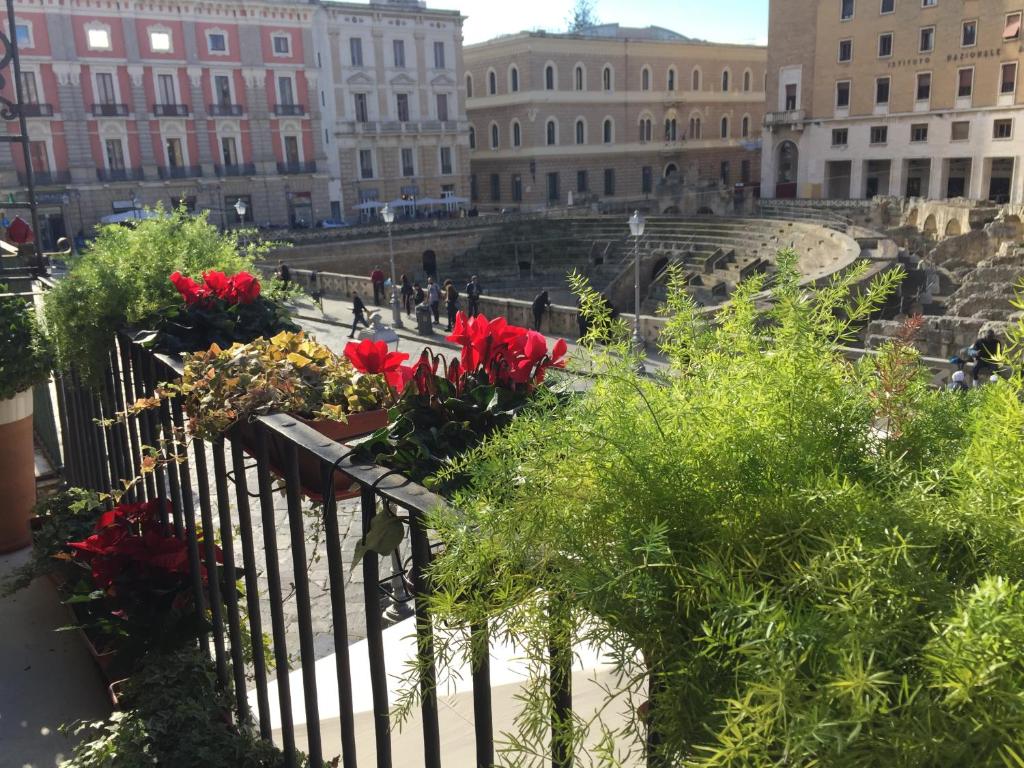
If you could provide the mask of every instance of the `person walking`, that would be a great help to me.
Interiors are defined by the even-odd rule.
[[[287,289],[290,283],[290,269],[284,262],[280,261],[278,263],[278,271],[277,276],[280,280],[284,288]]]
[[[536,296],[532,303],[532,310],[534,321],[534,325],[533,329],[538,332],[540,331],[541,322],[545,311],[550,308],[551,304],[548,291],[545,290]]]
[[[370,325],[365,316],[366,311],[366,307],[357,291],[352,291],[353,309],[353,320],[352,327],[349,338],[354,338],[359,322],[369,329]]]
[[[319,308],[322,314],[325,314],[322,297],[322,292],[320,288],[320,283],[318,273],[315,269],[310,271],[309,280],[309,292],[312,299]]]
[[[466,285],[467,303],[467,313],[470,318],[475,317],[479,312],[479,298],[483,291],[478,281],[478,276],[474,274]]]
[[[401,278],[401,292],[402,300],[407,316],[412,317],[413,301],[413,287],[407,275],[402,273]]]
[[[458,306],[458,299],[459,295],[455,286],[451,280],[446,280],[444,287],[445,301],[446,305],[447,321],[446,331],[450,331],[454,328]]]
[[[433,323],[439,323],[440,290],[435,282],[433,277],[429,277],[427,284],[427,297],[433,319]]]
[[[371,273],[370,277],[373,286],[374,300],[375,305],[380,306],[382,298],[384,297],[384,288],[385,276],[378,264]]]
[[[418,306],[424,303],[426,295],[422,287],[418,282],[414,286],[413,301],[415,306]]]

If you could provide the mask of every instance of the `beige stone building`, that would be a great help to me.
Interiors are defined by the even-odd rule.
[[[759,182],[759,134],[763,110],[766,52],[763,47],[703,43],[661,28],[631,29],[602,24],[579,34],[520,33],[465,48],[465,84],[470,132],[472,198],[481,209],[536,207],[582,200],[622,203],[646,200],[660,210],[698,206],[701,194],[720,201],[723,188],[742,184],[748,196]]]
[[[1018,83],[1022,46],[1021,31],[1022,7],[1019,0],[771,0],[766,118],[761,185],[765,197],[860,198],[889,194],[908,197],[951,198],[1020,202],[1024,197],[1024,175],[1021,171],[1022,140],[1022,90]]]

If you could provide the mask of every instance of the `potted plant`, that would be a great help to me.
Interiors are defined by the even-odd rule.
[[[30,542],[29,518],[36,499],[35,484],[33,429],[33,387],[47,380],[52,360],[49,346],[36,320],[33,305],[22,296],[0,296],[0,468],[0,497],[3,501],[0,514],[0,553],[22,548]],[[0,284],[0,293],[6,293],[6,287]]]

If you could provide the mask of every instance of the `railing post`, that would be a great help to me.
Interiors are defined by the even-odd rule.
[[[378,557],[375,552],[369,551],[364,554],[362,563],[365,613],[374,715],[377,759],[377,768],[391,768],[392,763],[389,706],[383,644],[380,602]],[[362,532],[366,536],[376,512],[376,497],[373,488],[363,485],[361,493]]]
[[[209,607],[213,634],[217,675],[221,687],[227,689],[228,683],[222,605],[217,571],[216,548],[210,496],[209,476],[205,447],[205,443],[196,437],[192,443],[196,469],[204,550],[203,554],[206,570]]]
[[[573,765],[572,706],[571,676],[572,672],[572,649],[568,639],[564,637],[556,619],[552,617],[552,630],[549,645],[549,675],[550,695],[552,703],[551,718],[551,746],[552,768],[569,768]]]
[[[492,768],[494,761],[493,722],[489,656],[489,630],[486,623],[471,627],[471,657],[474,723],[476,746],[476,768]]]
[[[419,658],[421,702],[425,763],[426,768],[440,768],[441,764],[435,665],[432,624],[427,604],[430,588],[425,573],[430,563],[430,547],[422,511],[408,509],[412,562],[412,578],[414,591],[417,650]]]

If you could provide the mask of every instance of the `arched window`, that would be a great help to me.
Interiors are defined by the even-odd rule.
[[[677,122],[675,118],[666,118],[665,123],[665,141],[676,141],[677,137]]]
[[[575,141],[577,145],[582,145],[586,143],[585,130],[585,125],[583,119],[578,119],[575,124]]]
[[[604,143],[608,144],[612,143],[613,137],[613,127],[611,119],[605,119],[603,123],[603,127],[602,131]]]
[[[513,66],[510,71],[510,92],[519,92],[519,75],[517,67]]]
[[[469,128],[469,148],[474,151],[476,147],[476,136],[475,129],[472,125]]]
[[[728,92],[730,84],[730,74],[728,68],[722,72],[722,92]]]
[[[575,69],[574,80],[576,91],[583,91],[585,86],[584,77],[584,71],[582,66],[577,65]]]
[[[473,83],[472,76],[467,74],[466,79],[466,92],[467,98],[473,98]]]
[[[499,145],[499,129],[496,124],[492,124],[491,129],[491,149],[498,149]]]
[[[674,68],[669,68],[667,75],[667,91],[676,91],[676,72]]]
[[[729,137],[729,120],[727,116],[723,116],[721,119],[720,134],[723,139]]]
[[[488,73],[488,92],[491,96],[496,94],[496,74],[493,70]]]
[[[603,89],[610,92],[613,88],[613,80],[612,71],[610,67],[607,66],[603,68],[602,79]]]
[[[749,124],[750,120],[749,116],[745,115],[742,119],[741,124],[741,136],[746,139],[749,135]]]
[[[642,70],[641,81],[641,91],[650,91],[650,70],[646,67]]]
[[[744,72],[743,85],[743,91],[748,93],[751,89],[751,73],[748,69]]]
[[[701,117],[691,117],[689,121],[689,138],[694,139],[702,139]]]
[[[557,144],[557,137],[556,124],[554,120],[548,120],[546,127],[546,144],[549,146],[553,146]]]
[[[512,126],[513,147],[517,148],[521,146],[521,128],[520,124],[517,120]]]
[[[639,128],[639,137],[641,142],[648,142],[652,140],[652,120],[648,116],[640,119]]]
[[[699,69],[695,68],[692,73],[691,84],[691,89],[694,91],[701,91],[701,72]]]
[[[555,71],[553,65],[548,65],[545,69],[545,90],[555,90]]]

